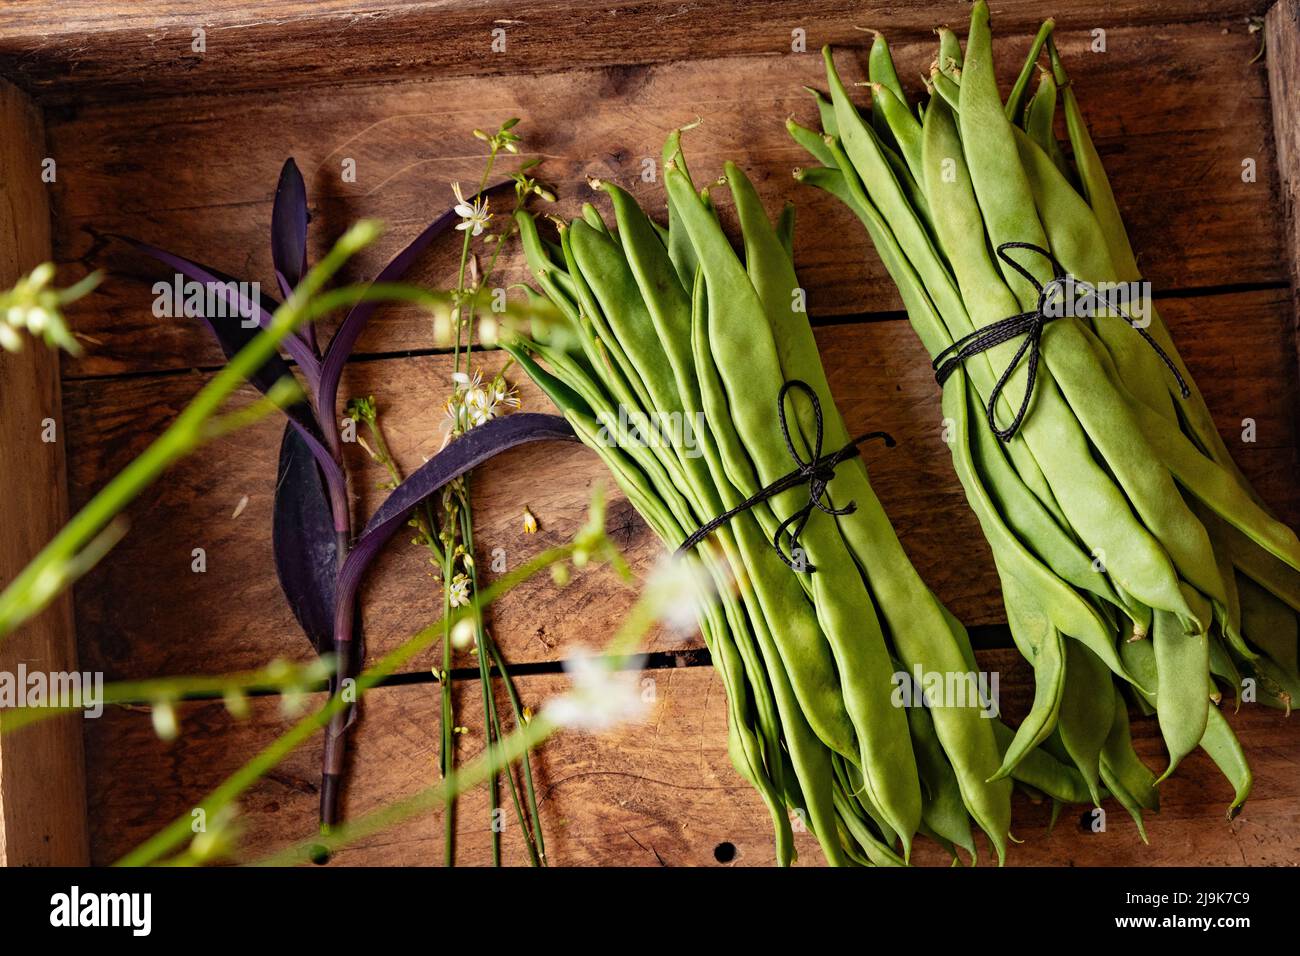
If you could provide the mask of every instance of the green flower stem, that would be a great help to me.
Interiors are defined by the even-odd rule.
[[[451,668],[451,580],[454,569],[454,533],[443,542],[445,546],[443,566],[443,600],[442,666],[439,679],[441,710],[441,772],[444,782],[454,773],[454,720],[452,699]],[[444,819],[444,862],[447,867],[454,867],[455,807],[454,803],[448,804]]]
[[[387,444],[379,420],[377,409],[372,399],[359,405],[358,410],[370,433],[374,446],[370,456],[386,470],[394,489],[402,483],[403,475]],[[454,723],[450,685],[442,685],[440,689],[441,712],[440,771],[444,777],[452,770],[455,744]],[[480,680],[483,694],[485,739],[488,746],[501,735],[493,700],[488,660],[479,652]],[[437,548],[433,531],[435,524],[432,508],[427,500],[416,513],[415,519],[421,540],[436,559],[443,563],[443,577],[447,578],[447,554]],[[467,564],[473,593],[477,593],[477,578],[473,558],[472,522],[467,507],[459,509],[460,531],[466,552],[472,560]],[[500,806],[499,779],[490,780],[490,813],[494,866],[501,864],[500,833],[495,824]],[[539,862],[512,777],[507,777],[522,831],[529,842],[528,848],[535,865]],[[484,648],[485,634],[482,617],[477,609],[473,616],[478,647]],[[447,865],[454,865],[453,844],[454,826],[449,822],[447,837]],[[450,641],[444,637],[444,659],[439,681],[451,668]],[[451,553],[452,573],[454,569],[455,550],[452,541]],[[468,497],[468,475],[462,480]],[[444,602],[449,592],[444,585]],[[448,608],[444,603],[444,619]]]
[[[545,846],[530,761],[526,759],[522,761],[525,782],[525,786],[532,826],[532,834],[533,840],[528,843],[531,852],[535,843],[537,864],[547,866]],[[506,670],[504,661],[495,642],[490,642],[489,646],[492,656],[508,695],[517,727],[525,724],[519,699],[511,677]],[[509,777],[513,794],[515,790],[513,778]],[[496,734],[500,736],[499,727]],[[522,811],[520,814],[522,824]]]
[[[457,295],[461,297],[465,293],[464,280],[469,258],[469,253],[473,230],[465,229],[458,272]],[[459,302],[455,307],[456,333],[454,356],[454,371],[460,372],[460,350],[463,325]],[[480,196],[486,187],[499,147],[493,142],[478,188],[475,192],[475,197]]]
[[[276,411],[289,407],[306,396],[298,380],[287,374],[273,384],[265,395],[243,407],[209,420],[204,427],[203,438],[205,442],[221,438],[254,424]]]
[[[334,695],[320,710],[301,719],[211,792],[199,805],[210,820],[327,724],[334,715],[349,705],[341,695]],[[513,572],[508,573],[473,599],[481,605],[486,605],[504,593],[554,564],[567,558],[580,548],[592,550],[591,529],[586,529],[571,543],[546,550]],[[418,632],[358,676],[355,687],[359,697],[436,642],[442,634],[442,623],[436,622]],[[120,866],[150,865],[191,837],[191,814],[186,812],[157,834],[127,854],[114,865]],[[457,621],[470,611],[464,610],[453,615]]]
[[[371,454],[372,458],[388,472],[392,488],[396,489],[404,480],[402,473],[390,451],[378,419],[377,411],[372,408],[369,414],[363,414],[363,418],[374,442],[375,447]],[[414,513],[413,521],[420,536],[417,540],[428,547],[436,560],[441,561],[443,554],[433,545],[435,521],[430,503],[427,499]]]
[[[484,728],[485,746],[490,747],[494,740],[493,732],[496,725],[493,692],[484,647],[485,635],[481,613],[472,615],[475,635],[475,655],[479,666],[480,686],[484,710]],[[466,505],[459,509],[460,532],[466,558],[466,569],[470,584],[470,593],[475,593],[477,580],[472,539],[472,518],[469,505],[470,495],[469,474],[462,477]],[[500,830],[496,825],[500,802],[499,777],[493,776],[488,781],[490,801],[489,818],[494,866],[501,866],[501,845]]]
[[[474,617],[476,643],[484,701],[487,742],[489,746],[500,739],[500,724],[496,711],[491,679],[491,668],[494,660],[510,693],[513,705],[515,694],[495,640],[485,631],[482,614],[476,613]],[[534,840],[540,835],[540,823],[536,815],[536,802],[529,763],[525,758],[524,763],[527,794],[532,813],[531,825],[525,818],[513,774],[505,774],[532,865],[541,865],[542,857]],[[470,498],[469,474],[464,479],[466,507],[461,512],[461,533],[466,554],[471,558],[468,567],[471,593],[477,593],[478,584],[472,523],[468,505]],[[492,819],[494,824],[500,803],[498,778],[494,777],[490,780]],[[494,864],[500,866],[500,832],[492,826]]]
[[[399,486],[403,480],[402,474],[390,452],[376,415],[367,415],[364,419],[375,446],[373,458],[388,472],[393,490]]]
[[[532,833],[525,819],[523,807],[513,773],[507,771],[505,775],[515,812],[525,839],[525,847],[528,852],[531,866],[540,866],[542,862],[538,854],[532,837]],[[502,737],[501,724],[495,706],[490,710],[491,732],[491,741],[499,741]],[[500,858],[497,848],[498,841],[494,841],[494,865],[500,866]]]
[[[494,271],[502,250],[505,245],[518,229],[515,213],[523,207],[526,197],[517,195],[515,206],[509,217],[506,232],[497,234],[495,248],[486,268],[478,283],[478,289],[480,293],[487,288],[487,284]],[[467,306],[468,312],[466,320],[468,326],[471,330],[477,304],[478,297],[468,299]],[[472,347],[472,334],[465,347],[467,356]],[[463,286],[463,277],[461,282]]]
[[[441,767],[443,779],[447,779],[454,771],[454,732],[450,682],[447,676],[451,668],[450,625],[444,625],[442,678],[440,689],[442,731],[441,736]],[[465,280],[474,229],[464,229],[453,312],[455,323],[454,372],[460,373],[462,340],[466,322],[462,310],[465,306]],[[455,561],[455,539],[454,520],[459,509],[453,497],[448,513],[444,516],[443,563],[444,623],[449,620],[450,600]],[[446,867],[454,866],[454,803],[449,803],[444,817],[445,827],[444,853]],[[474,191],[475,203],[486,187],[500,146],[495,139],[490,142],[490,149],[478,188]],[[493,715],[490,681],[484,684],[486,746],[490,746]],[[490,818],[494,824],[499,808],[499,790],[494,777],[490,787]],[[500,836],[494,825],[492,831],[494,864],[500,866]],[[473,522],[466,493],[461,520],[462,530]],[[476,634],[481,636],[483,628],[475,603]],[[458,420],[453,426],[453,440],[461,425]],[[472,561],[472,552],[466,543],[466,553]],[[469,316],[473,315],[473,304],[468,302]],[[481,681],[484,676],[480,654]],[[465,348],[467,365],[469,345]]]
[[[232,393],[274,354],[283,339],[324,312],[322,302],[354,302],[366,296],[352,286],[313,298],[349,257],[376,239],[382,228],[374,221],[363,221],[349,229],[273,315],[267,328],[256,336],[215,375],[160,437],[102,489],[0,594],[0,639],[26,620],[46,607],[70,582],[69,569],[79,553],[95,540],[105,527],[172,464],[209,440],[208,423]]]

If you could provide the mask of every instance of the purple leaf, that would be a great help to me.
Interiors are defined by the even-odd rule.
[[[323,443],[313,418],[305,425],[291,415],[291,421],[314,458],[324,478],[331,505],[335,533],[347,533],[350,529],[350,516],[348,512],[348,500],[345,475],[342,466],[332,456]]]
[[[281,587],[298,623],[318,653],[323,654],[332,651],[335,583],[338,570],[338,539],[332,518],[331,505],[316,458],[300,431],[291,425],[286,425],[281,444],[273,513],[273,549],[276,568]]]
[[[448,483],[502,452],[524,443],[549,440],[577,441],[577,437],[565,419],[557,416],[534,413],[518,413],[492,420],[470,430],[424,464],[392,492],[367,523],[338,575],[334,609],[334,628],[335,646],[340,652],[340,667],[351,639],[357,591],[367,568],[386,542],[404,525],[412,510]],[[340,679],[349,675],[340,672]]]
[[[289,157],[283,165],[275,195],[272,217],[272,257],[282,294],[287,298],[306,272],[308,211],[305,182],[293,159]]]
[[[192,280],[214,289],[225,304],[226,316],[202,316],[229,358],[269,323],[271,314],[279,304],[263,296],[256,302],[251,301],[240,292],[237,282],[230,276],[159,248],[125,236],[117,236],[122,240]],[[284,340],[284,347],[302,370],[312,393],[316,392],[320,378],[320,362],[308,344],[299,338],[291,336]],[[253,383],[263,392],[281,376],[270,372],[277,364],[287,371],[287,365],[277,356],[260,369]],[[252,319],[256,319],[256,324],[246,324]]]
[[[373,301],[364,301],[356,304],[343,320],[326,349],[320,381],[318,408],[322,411],[322,416],[333,415],[336,405],[339,382],[344,368],[363,330],[376,309],[381,303]],[[432,242],[459,219],[453,210],[448,210],[425,229],[372,280],[376,283],[397,281],[411,268],[417,258]],[[486,188],[482,195],[488,195],[508,184],[513,184],[513,180],[503,180]]]
[[[272,256],[275,276],[282,295],[287,299],[307,271],[307,227],[310,220],[305,184],[293,158],[288,158],[283,165],[276,191],[272,214]],[[309,324],[293,333],[307,344],[313,354],[318,354],[315,325]]]

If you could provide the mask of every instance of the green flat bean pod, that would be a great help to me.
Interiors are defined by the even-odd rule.
[[[998,95],[987,2],[976,0],[964,51],[952,31],[941,30],[926,101],[913,108],[898,85],[886,42],[875,37],[870,48],[871,111],[858,110],[825,48],[829,99],[817,95],[822,136],[790,120],[787,129],[821,166],[796,171],[796,179],[834,194],[860,219],[905,304],[913,327],[936,362],[963,348],[942,370],[943,411],[955,469],[993,553],[1014,642],[1035,669],[1035,703],[1017,731],[999,731],[999,777],[1014,776],[1044,751],[1074,766],[1094,802],[1110,793],[1126,808],[1146,840],[1142,813],[1157,810],[1156,779],[1133,751],[1123,690],[1127,686],[1142,713],[1155,715],[1170,756],[1164,780],[1192,748],[1205,748],[1234,786],[1236,809],[1251,790],[1250,768],[1217,706],[1228,691],[1238,707],[1257,701],[1289,710],[1300,691],[1300,538],[1273,515],[1233,461],[1159,311],[1145,301],[1127,316],[1106,299],[1091,312],[1030,323],[1055,272],[1102,289],[1140,280],[1136,257],[1048,21],[1038,32],[1007,98]],[[733,183],[752,269],[770,283],[769,252],[747,234],[764,232]],[[871,593],[882,610],[887,642],[899,644],[888,601],[866,567]],[[807,346],[778,337],[780,360],[794,367]],[[1033,798],[1060,797],[1029,779],[1017,781]],[[1023,327],[971,346],[978,331]],[[848,499],[839,473],[830,490],[836,505]],[[1057,112],[1063,113],[1070,150],[1056,136]],[[774,291],[765,300],[778,320],[781,299]],[[787,271],[775,291],[794,281]]]
[[[788,810],[799,814],[816,834],[828,863],[855,865],[905,865],[916,834],[935,840],[946,852],[973,851],[972,822],[985,830],[1002,860],[1010,824],[1010,780],[992,779],[1004,751],[984,710],[997,702],[900,706],[892,699],[898,673],[912,667],[973,677],[976,666],[965,631],[916,576],[871,487],[861,460],[842,463],[827,486],[825,504],[854,503],[851,515],[813,511],[797,540],[811,568],[807,574],[785,566],[769,542],[782,519],[801,508],[808,489],[792,489],[742,511],[696,547],[701,594],[712,594],[700,615],[700,628],[728,694],[729,753],[740,774],[758,790],[773,817],[779,863],[793,861]],[[558,245],[542,238],[530,216],[518,219],[526,257],[543,294],[558,301],[571,328],[551,329],[533,339],[518,335],[505,346],[613,472],[618,485],[670,549],[714,515],[746,504],[745,498],[795,467],[777,422],[776,397],[784,381],[807,381],[823,408],[823,453],[849,441],[816,351],[792,262],[794,212],[787,204],[773,223],[745,174],[731,164],[724,169],[741,219],[742,256],[734,250],[706,193],[692,185],[674,133],[664,150],[669,226],[659,228],[616,184],[592,182],[611,199],[613,218],[588,205],[579,219],[561,227]],[[802,393],[786,399],[792,446],[805,459],[813,454],[815,423]],[[693,442],[654,440],[653,422],[671,417],[702,421]],[[904,161],[882,144],[882,160],[916,203],[924,196]],[[637,425],[643,439],[611,434],[620,413]]]

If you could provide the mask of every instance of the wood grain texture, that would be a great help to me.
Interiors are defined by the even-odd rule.
[[[183,460],[131,510],[132,532],[76,589],[81,653],[87,664],[120,679],[254,667],[275,656],[300,657],[310,653],[277,589],[271,555],[270,515],[280,424],[269,420]],[[865,450],[874,486],[920,573],[942,601],[970,627],[1005,620],[990,554],[951,467],[941,436],[939,397],[924,350],[904,320],[825,326],[816,333],[837,403],[854,433],[883,428],[898,438],[898,448]],[[1264,496],[1294,527],[1300,520],[1296,445],[1295,368],[1290,364],[1288,294],[1278,291],[1166,300],[1159,305],[1236,458]],[[608,477],[593,453],[580,446],[549,444],[511,451],[475,474],[473,484],[479,568],[489,569],[497,547],[513,568],[547,545],[563,542],[581,525],[593,482]],[[163,429],[206,378],[203,374],[67,382],[66,393],[73,501],[78,504]],[[493,611],[494,633],[512,662],[554,660],[576,644],[608,632],[621,616],[628,592],[611,571],[579,588],[556,589],[547,577],[507,596]],[[358,362],[348,369],[342,394],[378,396],[392,452],[408,472],[439,447],[451,364],[449,355]],[[366,634],[372,656],[390,648],[437,616],[440,608],[426,553],[399,536],[375,565],[363,594]],[[632,508],[614,493],[609,526],[639,574],[648,573],[663,550]],[[381,499],[381,473],[355,445],[349,449],[357,516],[369,516]],[[548,408],[538,390],[522,379],[524,408]],[[535,513],[542,528],[535,537],[521,534],[522,507]],[[673,652],[680,644],[667,634],[654,637],[649,649]],[[191,551],[206,548],[207,572],[191,572]],[[1242,442],[1242,420],[1256,420],[1256,442]],[[195,627],[194,607],[223,607]],[[488,352],[484,367],[492,374],[501,356]],[[230,517],[244,495],[250,502],[237,519]]]
[[[368,277],[448,203],[450,181],[477,176],[479,144],[468,133],[513,115],[561,199],[555,212],[575,214],[591,174],[625,184],[653,211],[662,211],[661,185],[639,179],[670,127],[704,116],[687,142],[694,172],[704,182],[732,157],[752,174],[769,209],[792,197],[801,205],[796,254],[836,398],[852,428],[891,430],[900,447],[867,453],[874,485],[917,566],[942,600],[969,625],[1000,623],[1003,612],[988,553],[940,442],[938,391],[893,289],[859,227],[839,204],[789,182],[790,169],[807,161],[781,128],[787,114],[811,123],[815,111],[800,86],[824,84],[817,46],[832,40],[851,79],[861,77],[867,42],[854,23],[888,27],[908,87],[933,57],[933,24],[965,25],[966,3],[812,4],[568,0],[556,4],[410,0],[212,0],[198,16],[185,4],[48,3],[0,2],[0,74],[16,75],[43,99],[60,179],[52,191],[55,256],[69,266],[112,270],[102,290],[74,310],[74,328],[93,339],[87,357],[64,366],[72,500],[79,505],[176,415],[221,359],[197,323],[153,318],[151,283],[165,274],[109,237],[127,232],[270,287],[270,204],[279,165],[292,154],[306,174],[313,207],[312,256],[360,215],[385,218],[391,231],[347,276]],[[1287,63],[1250,64],[1258,43],[1245,21],[1265,0],[1230,0],[1207,15],[1193,0],[1124,1],[1068,7],[1057,34],[1148,276],[1166,296],[1160,306],[1241,466],[1288,523],[1300,523],[1293,319],[1287,237],[1276,210],[1293,183],[1286,146],[1275,170],[1265,72]],[[187,459],[132,508],[130,536],[75,592],[84,664],[119,678],[223,671],[309,653],[275,585],[268,530],[279,423],[267,422]],[[713,865],[718,844],[732,843],[740,865],[772,862],[770,825],[758,798],[728,766],[722,686],[707,666],[654,670],[655,704],[648,724],[601,738],[562,734],[540,759],[544,820],[553,863]],[[1122,811],[1110,805],[1107,832],[1095,835],[1066,817],[1048,834],[1046,809],[1018,801],[1013,864],[1290,864],[1298,852],[1294,728],[1278,714],[1251,709],[1230,718],[1241,731],[1256,774],[1255,797],[1233,825],[1222,821],[1230,790],[1204,758],[1193,756],[1167,785],[1148,849]],[[86,724],[92,859],[106,864],[181,813],[288,725],[275,698],[256,698],[248,721],[234,721],[219,702],[184,704],[180,740],[158,742],[146,708],[119,709]],[[481,569],[499,546],[511,567],[576,530],[602,468],[585,448],[540,446],[503,455],[473,479]],[[396,307],[375,320],[342,392],[378,395],[394,452],[408,471],[438,447],[449,360],[428,350],[427,319]],[[354,817],[428,784],[436,772],[436,688],[418,682],[375,691],[353,741],[346,812]],[[559,589],[546,577],[516,591],[493,610],[492,629],[510,659],[544,668],[608,634],[632,602],[632,590],[601,569]],[[399,539],[379,561],[362,596],[372,657],[433,619],[438,606],[425,555]],[[250,854],[314,832],[320,745],[316,740],[248,793],[239,822]],[[435,863],[442,858],[440,817],[432,813],[339,854],[339,864]],[[1000,76],[1009,81],[1049,0],[993,3]],[[663,549],[625,500],[613,495],[610,527],[639,575],[649,572]],[[488,861],[485,796],[465,799],[457,835],[463,863]],[[987,652],[981,662],[1003,672],[1004,707],[1025,708],[1031,677],[1013,652]],[[378,471],[351,447],[356,512],[364,518],[380,500]],[[481,735],[475,682],[457,683],[465,758]],[[455,270],[447,247],[426,256],[413,279],[445,286]],[[565,686],[561,674],[531,672],[519,685],[533,707]],[[1155,723],[1136,723],[1137,747],[1153,767],[1163,762]],[[647,643],[663,662],[699,643],[656,632]],[[496,19],[507,19],[508,55],[485,52]],[[541,520],[536,537],[519,533],[523,505]],[[788,53],[793,28],[807,29],[808,54]],[[206,29],[207,54],[189,54],[192,27]],[[1092,28],[1107,30],[1107,53],[1087,52]],[[191,572],[192,548],[206,550],[207,572]],[[523,276],[516,257],[499,273],[503,284]],[[805,863],[820,860],[807,834],[798,838]],[[1256,182],[1241,182],[1242,159],[1258,162]],[[357,182],[341,181],[342,160],[356,160]],[[1241,441],[1244,418],[1256,421],[1257,441]],[[547,408],[526,384],[525,407]],[[507,831],[507,860],[523,861]]]
[[[4,517],[0,527],[0,587],[12,580],[68,518],[58,357],[37,340],[15,355],[0,349],[0,430],[5,448],[0,456],[0,488],[5,489]],[[84,766],[77,721],[57,718],[25,735],[0,739],[0,865],[77,865],[86,861]],[[50,258],[49,207],[40,165],[44,150],[44,134],[39,113],[23,93],[0,80],[0,233],[0,288],[9,288],[19,277]],[[0,643],[0,671],[15,676],[21,663],[30,672],[69,672],[77,669],[71,601],[66,595]],[[42,441],[43,423],[49,418],[55,422],[57,441]]]
[[[1272,106],[1272,132],[1276,151],[1278,176],[1280,181],[1284,236],[1295,304],[1294,313],[1300,323],[1300,3],[1295,0],[1279,0],[1270,9],[1265,20],[1264,38],[1268,68],[1269,95]],[[1300,357],[1300,325],[1297,324],[1296,354]]]
[[[593,175],[625,185],[656,215],[663,209],[662,184],[641,182],[643,159],[657,158],[669,129],[702,116],[706,122],[685,140],[692,168],[701,183],[720,173],[723,159],[735,159],[752,176],[769,210],[792,198],[800,205],[795,256],[814,316],[845,316],[901,309],[901,303],[858,222],[846,208],[819,191],[792,183],[791,170],[810,161],[782,127],[787,115],[814,124],[815,108],[803,85],[825,87],[821,59],[807,56],[693,60],[661,66],[603,68],[542,75],[423,81],[336,90],[202,96],[51,111],[49,136],[60,173],[55,195],[55,247],[58,260],[112,273],[99,292],[73,308],[73,325],[99,343],[82,359],[66,363],[65,374],[80,376],[216,366],[221,355],[196,326],[153,318],[151,285],[170,274],[108,235],[130,234],[274,290],[268,241],[271,201],[281,163],[293,155],[305,174],[315,216],[309,241],[313,261],[356,217],[382,217],[391,229],[382,242],[359,258],[350,276],[367,278],[451,202],[450,181],[478,179],[482,146],[469,132],[520,115],[525,148],[545,159],[540,175],[557,186],[562,201],[553,211],[571,216],[592,194],[584,180]],[[1148,277],[1160,292],[1286,281],[1263,65],[1249,63],[1259,41],[1241,21],[1108,30],[1106,54],[1088,53],[1089,34],[1063,31],[1058,38]],[[428,320],[412,309],[394,308],[359,342],[360,351],[377,354],[429,347]],[[459,247],[447,241],[423,259],[411,278],[435,287],[453,282]],[[928,38],[896,45],[901,73],[912,87],[935,53]],[[1023,59],[1029,36],[1006,30],[997,44],[998,70],[1008,86]],[[864,51],[860,40],[838,60],[851,79],[862,73]],[[524,278],[520,260],[511,254],[499,274],[502,285]],[[1259,163],[1256,182],[1241,182],[1241,161],[1249,156]],[[342,160],[356,160],[357,182],[341,181]],[[1133,95],[1133,76],[1142,76],[1141,95]],[[1204,91],[1213,89],[1216,105],[1208,109]],[[717,192],[730,222],[729,197]]]
[[[645,721],[601,736],[565,732],[547,742],[534,761],[549,859],[556,865],[718,866],[714,851],[725,842],[735,848],[734,865],[772,865],[771,823],[757,795],[733,770],[726,754],[725,697],[721,683],[709,666],[645,671],[640,678],[655,698]],[[1105,832],[1094,832],[1079,820],[1087,807],[1068,809],[1049,833],[1047,809],[1016,797],[1011,865],[1290,865],[1299,849],[1300,811],[1294,800],[1294,768],[1300,744],[1283,714],[1249,706],[1228,719],[1243,736],[1255,776],[1255,791],[1240,817],[1228,824],[1223,815],[1232,790],[1203,755],[1193,754],[1161,789],[1162,811],[1147,819],[1151,846],[1144,846],[1124,811],[1108,800]],[[178,815],[187,815],[208,791],[288,725],[276,699],[259,698],[246,721],[234,721],[219,701],[181,706],[181,738],[169,744],[155,738],[148,709],[114,709],[85,725],[89,758],[93,860],[106,865]],[[432,784],[437,771],[437,694],[432,685],[379,688],[366,697],[353,741],[346,812],[355,818]],[[319,740],[313,741],[249,791],[240,802],[241,854],[251,859],[314,834]],[[438,865],[442,858],[442,817],[434,811],[361,841],[336,855],[336,865]],[[483,865],[491,862],[487,795],[480,789],[461,800],[457,830],[458,862]],[[1016,720],[1028,706],[1033,675],[1013,651],[979,652],[981,667],[999,672],[1004,712]],[[458,720],[468,727],[460,755],[471,758],[478,750],[477,685],[468,681],[458,688]],[[524,700],[536,707],[567,685],[562,674],[525,676],[517,682]],[[1158,769],[1165,761],[1154,719],[1134,720],[1135,746],[1148,765]],[[516,823],[510,815],[503,837],[506,863],[525,863]],[[802,865],[823,862],[810,833],[795,835]],[[939,849],[919,839],[915,859],[923,865],[944,865]]]
[[[897,36],[928,37],[936,23],[964,29],[969,7],[964,2],[812,0],[794,8],[777,0],[736,3],[725,0],[582,0],[505,2],[492,0],[210,0],[197,9],[185,2],[99,2],[95,0],[6,0],[0,6],[0,72],[47,100],[145,98],[177,93],[289,88],[315,84],[436,76],[542,72],[610,64],[646,64],[688,58],[701,47],[720,55],[788,53],[795,29],[803,29],[808,50],[859,39],[858,25],[886,27]],[[1085,28],[1178,23],[1205,18],[1207,10],[1195,0],[1066,4],[1051,0],[1004,0],[991,4],[997,29],[1030,34],[1041,20],[1054,15],[1063,27]],[[1216,17],[1238,19],[1265,10],[1267,0],[1225,0],[1214,7]],[[505,51],[493,52],[493,28],[505,29]],[[202,53],[195,49],[195,29],[204,30]]]

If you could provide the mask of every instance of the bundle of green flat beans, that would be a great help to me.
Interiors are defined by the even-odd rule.
[[[1012,735],[978,698],[957,706],[899,706],[899,674],[975,674],[976,662],[965,630],[937,601],[911,566],[870,485],[862,459],[838,463],[823,495],[827,510],[812,508],[796,544],[805,568],[788,566],[771,544],[782,522],[808,504],[808,485],[791,488],[740,512],[683,555],[700,583],[699,627],[729,697],[729,752],[737,769],[759,792],[772,813],[779,863],[793,859],[792,829],[808,827],[832,864],[899,865],[907,861],[917,832],[975,856],[974,827],[983,830],[1001,860],[1009,833],[1012,779],[993,779]],[[787,381],[807,384],[787,390],[783,406],[793,448],[804,462],[840,450],[850,438],[829,391],[792,264],[792,206],[771,223],[746,175],[729,163],[724,174],[744,235],[739,255],[720,226],[709,195],[693,185],[679,147],[679,130],[663,150],[669,225],[655,224],[628,193],[611,183],[592,182],[612,205],[613,228],[588,204],[581,218],[560,226],[558,243],[544,240],[528,213],[518,214],[523,246],[541,292],[568,318],[563,325],[504,346],[559,407],[670,551],[676,551],[693,532],[790,472],[796,466],[783,434],[777,399]],[[1089,796],[1082,775],[1044,750],[1020,762],[1013,777],[1037,796],[1078,803]],[[643,440],[665,416],[696,422],[695,443]],[[640,424],[639,438],[615,427],[620,418]],[[814,401],[823,416],[820,451]]]
[[[1040,326],[1037,344],[1021,336],[964,357],[943,384],[942,411],[951,428],[953,463],[994,553],[1013,639],[1035,671],[1035,697],[995,777],[1011,774],[1040,747],[1069,758],[1099,802],[1107,790],[1136,817],[1157,807],[1157,779],[1131,752],[1126,700],[1156,715],[1169,755],[1161,780],[1199,745],[1215,761],[1235,789],[1230,816],[1248,796],[1252,779],[1244,754],[1219,708],[1226,695],[1289,709],[1297,694],[1297,613],[1300,607],[1300,541],[1265,506],[1235,465],[1158,312],[1139,319],[1115,306],[1084,317],[1056,317]],[[1046,23],[1038,34],[1022,70],[1004,101],[995,82],[988,8],[975,3],[965,50],[951,31],[942,30],[926,103],[909,108],[883,36],[877,36],[869,54],[870,111],[855,107],[827,49],[829,100],[819,96],[821,133],[788,123],[791,134],[823,165],[795,175],[836,195],[859,216],[903,298],[914,329],[938,362],[977,330],[1040,307],[1039,293],[1058,277],[1046,250],[1069,278],[1097,288],[1139,280],[1138,267],[1107,178]],[[1062,109],[1071,160],[1053,132]],[[1009,433],[1035,370],[1032,392],[1018,429]]]

